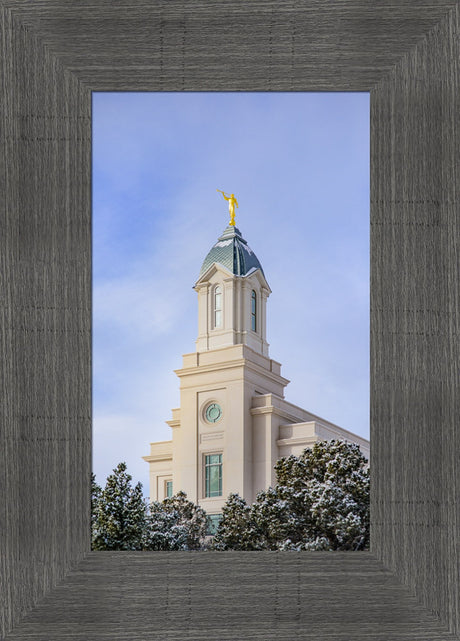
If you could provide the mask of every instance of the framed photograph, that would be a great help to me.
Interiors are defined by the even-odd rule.
[[[32,4],[1,0],[2,41],[1,162],[2,210],[0,234],[1,427],[2,543],[0,602],[2,637],[43,639],[124,638],[178,638],[242,638],[359,638],[456,639],[460,633],[459,602],[459,369],[458,211],[459,9],[456,1],[398,3],[334,2],[158,2],[137,5],[81,2],[76,6],[56,0]],[[361,91],[370,93],[371,126],[370,312],[371,378],[370,426],[372,483],[370,552],[355,555],[319,553],[234,556],[229,553],[204,561],[205,556],[182,553],[153,560],[150,553],[90,553],[91,393],[91,100],[97,91],[252,91]],[[154,628],[164,586],[181,574],[182,582],[164,610],[162,631]],[[195,581],[210,574],[227,579],[199,599]],[[239,597],[248,607],[236,609]]]

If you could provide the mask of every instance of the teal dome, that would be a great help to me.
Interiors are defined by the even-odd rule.
[[[206,257],[203,263],[200,271],[199,278],[204,274],[213,263],[218,263],[222,265],[235,275],[242,276],[246,276],[249,272],[260,269],[263,275],[263,268],[256,256],[242,236],[238,228],[229,225],[209,252]]]

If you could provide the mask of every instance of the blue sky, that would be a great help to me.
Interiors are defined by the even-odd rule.
[[[150,441],[170,439],[171,408],[179,406],[179,380],[172,371],[181,367],[182,354],[194,351],[197,332],[197,295],[193,289],[204,257],[228,223],[228,206],[216,189],[235,193],[240,204],[235,222],[261,263],[272,292],[267,305],[267,334],[272,358],[282,363],[282,375],[292,381],[285,390],[285,399],[363,436],[369,437],[369,93],[93,93],[93,469],[100,485],[120,461],[125,461],[135,481],[141,481],[148,496],[148,465],[140,458],[149,452]]]

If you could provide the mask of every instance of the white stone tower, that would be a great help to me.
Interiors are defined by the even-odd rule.
[[[172,464],[174,488],[185,490],[190,499],[199,503],[211,514],[219,512],[230,492],[237,492],[252,502],[255,468],[266,459],[266,452],[253,452],[253,418],[251,412],[254,396],[273,393],[282,398],[284,387],[289,382],[280,375],[280,365],[268,357],[268,344],[266,338],[266,305],[270,290],[259,261],[237,228],[229,224],[204,260],[195,288],[198,294],[198,334],[195,353],[184,355],[182,369],[177,371],[181,384],[181,408],[174,412],[174,421],[169,423],[173,429]],[[270,481],[272,473],[272,448],[277,446],[269,437],[269,453]]]

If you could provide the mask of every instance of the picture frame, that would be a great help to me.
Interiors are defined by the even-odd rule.
[[[231,0],[220,3],[161,1],[133,6],[126,2],[70,5],[60,0],[32,3],[2,0],[0,5],[3,35],[1,65],[3,99],[1,106],[3,152],[1,173],[2,209],[0,281],[2,360],[0,367],[2,463],[0,474],[4,497],[0,515],[4,527],[0,584],[2,634],[21,638],[21,623],[34,606],[52,602],[54,591],[72,571],[94,558],[89,552],[91,445],[91,93],[97,91],[369,91],[371,96],[371,556],[394,584],[405,588],[432,619],[428,638],[457,638],[460,632],[459,555],[460,528],[457,419],[459,408],[458,172],[459,122],[459,5],[453,0],[390,3],[291,1],[281,4],[268,0],[247,3]],[[333,563],[345,572],[350,559],[339,555]],[[121,555],[120,568],[140,561]],[[403,628],[398,638],[422,638]],[[370,601],[381,588],[369,588]]]

